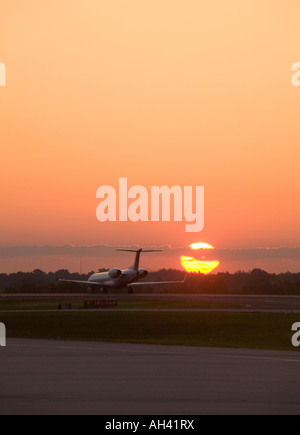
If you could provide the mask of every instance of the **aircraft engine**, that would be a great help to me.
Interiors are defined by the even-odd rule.
[[[120,276],[122,273],[120,269],[114,268],[112,269],[108,272],[109,276],[109,277],[114,279],[120,277]]]
[[[144,269],[139,269],[138,272],[139,275],[138,276],[139,278],[143,278],[147,276],[148,275],[148,271]]]

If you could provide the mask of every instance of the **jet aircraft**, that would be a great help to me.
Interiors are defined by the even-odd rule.
[[[118,268],[113,268],[106,272],[97,273],[90,276],[89,281],[69,280],[60,279],[59,282],[68,282],[80,284],[88,286],[94,293],[97,289],[107,294],[109,290],[120,289],[126,288],[129,294],[133,293],[133,288],[140,286],[149,286],[169,284],[182,284],[186,281],[172,281],[150,282],[140,282],[139,280],[146,277],[148,274],[148,270],[139,268],[140,257],[141,253],[154,252],[161,252],[161,250],[143,250],[142,248],[137,250],[129,249],[119,249],[116,251],[129,252],[133,252],[136,254],[134,264],[128,269],[122,270]]]

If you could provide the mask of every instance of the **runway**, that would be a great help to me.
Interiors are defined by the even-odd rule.
[[[86,312],[90,313],[103,311],[114,312],[169,312],[176,312],[180,313],[185,312],[197,312],[226,313],[253,313],[276,314],[300,314],[300,310],[290,309],[269,309],[235,308],[185,308],[169,309],[157,308],[159,309],[152,308],[146,309],[140,308],[132,309],[128,308],[124,309],[102,308],[96,309],[78,309],[58,310],[60,309],[52,310],[12,310],[0,310],[0,314],[5,313],[31,313],[35,312],[42,313],[56,313],[77,312],[81,313]]]
[[[103,343],[64,342],[35,340],[22,340],[10,339],[6,348],[0,348],[0,411],[2,415],[31,414],[47,414],[152,415],[252,414],[300,414],[300,355],[289,352],[163,346]]]
[[[161,301],[162,300],[170,301],[201,302],[213,303],[223,305],[236,305],[238,308],[227,309],[230,311],[249,312],[263,312],[286,313],[300,313],[300,296],[278,295],[237,295],[233,294],[223,295],[193,294],[135,294],[131,295],[121,294],[96,295],[86,294],[0,294],[0,300],[54,300],[59,301],[67,299],[69,300],[88,299],[112,299],[122,300],[126,299],[129,302],[137,298],[141,300]],[[212,311],[227,310],[220,307],[216,309],[212,309]],[[211,309],[203,309],[208,312]]]

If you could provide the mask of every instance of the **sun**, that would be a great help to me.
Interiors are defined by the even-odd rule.
[[[201,259],[201,261],[191,256],[181,256],[181,264],[186,271],[191,273],[195,273],[208,274],[218,267],[220,263],[217,259],[212,261],[206,260],[204,254]],[[208,250],[212,250],[215,248],[211,245],[203,242],[199,242],[190,245],[189,248],[196,250]]]
[[[189,246],[190,248],[195,250],[202,249],[214,249],[212,245],[205,243],[201,242],[197,242],[197,243],[192,244]]]

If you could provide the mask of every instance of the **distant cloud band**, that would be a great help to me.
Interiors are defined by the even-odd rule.
[[[63,246],[39,246],[7,247],[0,247],[0,259],[6,259],[20,257],[53,256],[97,257],[112,256],[117,256],[116,250],[119,246],[114,247],[102,245],[90,246],[77,246],[65,245]],[[210,253],[205,252],[205,256],[212,256],[222,261],[244,261],[270,259],[286,259],[296,261],[300,261],[300,247],[282,247],[280,248],[263,248],[241,249],[216,249]],[[168,257],[178,256],[186,254],[188,248],[179,248],[161,247],[163,251],[162,255]],[[197,255],[201,255],[198,250]]]

